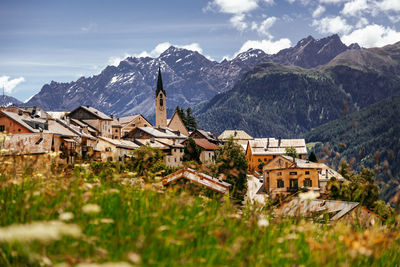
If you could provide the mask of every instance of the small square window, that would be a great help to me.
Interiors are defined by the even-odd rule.
[[[310,174],[310,171],[305,171],[305,174],[308,175]]]
[[[5,125],[0,125],[0,132],[4,132],[5,130]]]

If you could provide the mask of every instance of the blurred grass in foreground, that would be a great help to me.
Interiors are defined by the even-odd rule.
[[[362,229],[354,225],[333,225],[319,224],[300,219],[274,218],[271,212],[256,206],[237,207],[227,198],[216,200],[173,190],[164,190],[158,182],[160,177],[145,179],[119,165],[111,164],[93,168],[88,165],[77,166],[73,169],[65,168],[49,156],[43,160],[13,158],[0,162],[0,266],[29,266],[51,265],[70,266],[94,263],[100,264],[173,266],[177,265],[260,266],[294,266],[299,265],[312,266],[323,265],[336,266],[340,265],[369,266],[398,266],[400,261],[400,234],[399,221],[370,229]]]

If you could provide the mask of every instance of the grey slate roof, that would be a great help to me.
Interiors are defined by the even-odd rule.
[[[71,112],[70,114],[74,113],[77,110],[81,108],[102,120],[111,120],[113,119],[102,112],[98,110],[93,107],[87,106],[81,106],[72,111]]]
[[[331,214],[330,220],[334,221],[338,220],[358,206],[360,204],[357,202],[352,202],[333,200],[323,200],[319,199],[307,200],[301,200],[300,198],[296,198],[289,202],[285,204],[278,210],[278,214],[285,216],[294,217],[299,215],[306,217],[311,217],[317,213],[326,213]]]
[[[256,139],[248,141],[249,146],[253,155],[277,155],[286,153],[286,148],[291,147],[295,147],[297,154],[307,154],[307,150],[306,146],[305,139],[281,139],[281,140],[274,138],[256,138]]]

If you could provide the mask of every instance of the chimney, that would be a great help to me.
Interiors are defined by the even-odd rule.
[[[23,112],[20,108],[18,111],[18,115],[21,116],[23,115]]]
[[[113,119],[114,117],[114,115],[112,114],[110,114],[110,118]]]

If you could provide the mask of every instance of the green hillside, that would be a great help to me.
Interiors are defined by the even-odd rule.
[[[343,158],[350,162],[354,162],[354,167],[359,168],[363,166],[375,169],[382,184],[382,190],[385,200],[389,200],[393,196],[397,189],[400,176],[400,93],[391,97],[334,121],[325,124],[314,129],[305,135],[307,142],[318,142],[314,148],[321,158],[325,158],[332,163],[337,164],[339,159]]]
[[[273,63],[264,63],[257,66],[240,80],[232,90],[218,95],[212,99],[195,107],[194,111],[200,127],[216,132],[221,132],[226,129],[242,129],[254,136],[271,136],[294,137],[304,134],[313,128],[386,98],[400,91],[400,43],[380,48],[356,50],[350,50],[339,55],[328,64],[317,69],[304,69],[299,67],[285,66]]]

